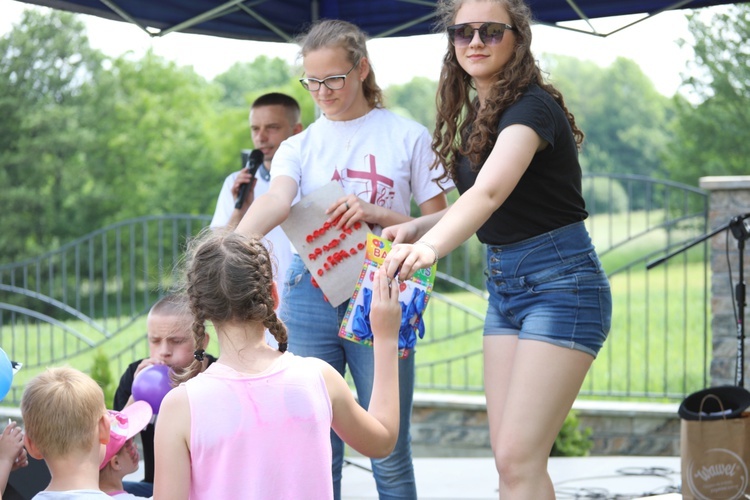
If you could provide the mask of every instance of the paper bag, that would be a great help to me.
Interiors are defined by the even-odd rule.
[[[682,495],[684,500],[729,500],[744,499],[746,494],[750,494],[748,467],[750,463],[750,414],[743,414],[742,417],[716,420],[681,420],[681,463]]]

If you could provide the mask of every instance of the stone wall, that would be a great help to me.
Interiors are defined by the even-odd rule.
[[[582,427],[591,427],[594,445],[590,455],[669,456],[679,456],[680,424],[676,404],[634,403],[591,401],[577,401],[574,405]],[[473,396],[415,393],[412,421],[412,444],[415,457],[492,457],[490,444],[485,401],[484,396]],[[0,421],[5,421],[9,418],[21,422],[20,409],[11,407],[0,407]]]
[[[733,287],[737,286],[739,275],[739,258],[738,241],[730,231],[723,231],[710,238],[712,281],[711,280],[712,345],[713,355],[710,369],[712,386],[723,385],[734,385],[736,381],[736,371],[738,355],[738,343],[737,324],[734,313]],[[709,227],[715,229],[729,224],[733,217],[750,213],[750,176],[729,176],[725,177],[704,177],[700,179],[700,188],[710,191],[709,214]],[[744,277],[746,283],[750,278],[750,254],[747,247],[744,252]],[[745,360],[745,387],[748,387],[748,378],[750,370]],[[731,266],[732,287],[730,285],[729,274]],[[729,264],[726,260],[728,244]],[[745,328],[746,335],[750,332]]]
[[[590,455],[664,456],[680,456],[680,421],[677,411],[679,404],[608,402],[588,401],[576,401],[573,407],[579,418],[582,428],[591,428],[594,446]],[[465,457],[492,456],[484,397],[434,394],[415,394],[415,399],[412,420],[412,443],[415,457]]]

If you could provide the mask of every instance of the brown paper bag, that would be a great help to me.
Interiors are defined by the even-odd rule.
[[[742,417],[716,420],[681,420],[681,463],[682,495],[684,500],[735,500],[748,498],[746,494],[750,495],[750,476],[748,472],[750,461],[750,415],[743,413]]]

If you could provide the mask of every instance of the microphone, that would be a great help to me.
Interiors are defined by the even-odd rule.
[[[246,166],[249,170],[251,177],[251,182],[255,175],[258,169],[263,162],[264,158],[264,154],[261,150],[255,149],[250,154]],[[250,183],[244,183],[240,186],[237,199],[235,203],[235,209],[240,209],[243,205],[248,187]]]

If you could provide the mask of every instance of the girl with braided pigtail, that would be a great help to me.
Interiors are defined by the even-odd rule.
[[[190,246],[185,286],[194,318],[193,330],[196,347],[206,335],[206,322],[213,324],[220,347],[220,358],[200,374],[201,349],[195,350],[196,361],[178,377],[181,384],[167,394],[162,403],[156,430],[156,470],[154,499],[272,498],[333,499],[330,433],[331,428],[358,452],[371,457],[385,457],[394,449],[399,431],[399,399],[391,396],[398,391],[398,333],[401,317],[397,286],[391,289],[383,272],[376,276],[370,319],[374,335],[375,377],[371,402],[367,411],[357,403],[342,375],[320,359],[296,356],[286,350],[286,327],[273,310],[279,301],[271,260],[262,242],[236,233],[207,232]],[[279,343],[278,351],[267,344],[264,334],[266,327]]]

